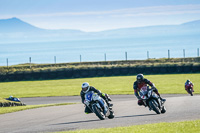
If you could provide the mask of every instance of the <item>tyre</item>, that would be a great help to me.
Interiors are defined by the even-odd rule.
[[[94,104],[92,107],[93,107],[94,112],[96,115],[100,120],[104,120],[105,118],[105,116],[101,110]]]
[[[166,112],[166,109],[163,105],[161,111],[162,114]]]
[[[108,117],[109,119],[113,119],[115,117],[114,112],[115,111],[110,110],[110,115]]]
[[[158,114],[160,114],[160,110],[159,109],[154,102],[157,102],[154,100],[150,100],[149,102],[149,106]]]
[[[189,93],[192,97],[193,96],[192,89],[189,89]]]

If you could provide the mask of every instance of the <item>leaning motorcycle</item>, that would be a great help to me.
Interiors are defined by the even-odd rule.
[[[114,118],[114,113],[112,109],[112,107],[108,107],[108,106],[104,99],[102,98],[98,95],[92,91],[91,91],[85,94],[85,100],[88,102],[85,102],[89,104],[85,105],[94,113],[95,113],[97,117],[101,120],[104,120],[107,116],[110,119]]]
[[[194,90],[191,88],[194,87],[190,84],[185,86],[186,87],[186,91],[188,92],[188,95],[189,93],[192,97],[193,95]]]
[[[154,88],[149,88],[149,86],[146,86],[142,88],[141,89],[139,93],[140,93],[140,96],[144,103],[145,107],[148,106],[150,111],[151,110],[152,110],[156,112],[158,114],[167,112],[166,111],[166,107],[165,109],[164,103],[154,91]]]

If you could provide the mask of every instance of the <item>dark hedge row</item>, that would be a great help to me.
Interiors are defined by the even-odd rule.
[[[188,66],[150,66],[152,67],[147,66],[129,67],[131,66],[121,67],[116,67],[106,68],[108,67],[84,68],[76,69],[70,68],[54,70],[45,70],[37,72],[32,71],[30,72],[17,72],[13,74],[0,75],[0,81],[4,82],[5,81],[13,81],[32,80],[38,80],[57,79],[76,78],[94,77],[111,76],[118,76],[135,75],[139,73],[148,74],[163,74],[182,73],[199,73],[200,71],[200,65],[194,65],[196,66],[190,65],[186,65]]]

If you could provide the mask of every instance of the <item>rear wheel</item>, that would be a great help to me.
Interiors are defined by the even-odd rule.
[[[149,106],[158,114],[160,114],[160,110],[159,109],[154,102],[157,102],[154,100],[150,100],[149,102]]]
[[[94,112],[96,115],[100,120],[104,120],[105,118],[105,116],[101,110],[94,104],[93,107]]]

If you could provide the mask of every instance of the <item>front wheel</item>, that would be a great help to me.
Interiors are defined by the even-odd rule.
[[[193,96],[192,89],[189,89],[189,93],[192,97]]]
[[[149,102],[149,106],[158,114],[160,114],[160,110],[159,109],[154,102],[157,102],[154,100],[150,100]]]
[[[162,106],[161,112],[162,114],[166,112],[166,110],[165,106]]]
[[[104,120],[105,119],[105,115],[103,113],[96,105],[95,103],[92,107],[93,107],[94,112],[96,115],[100,120]]]
[[[110,110],[110,115],[108,117],[109,119],[113,119],[115,117],[114,112],[113,110]]]

